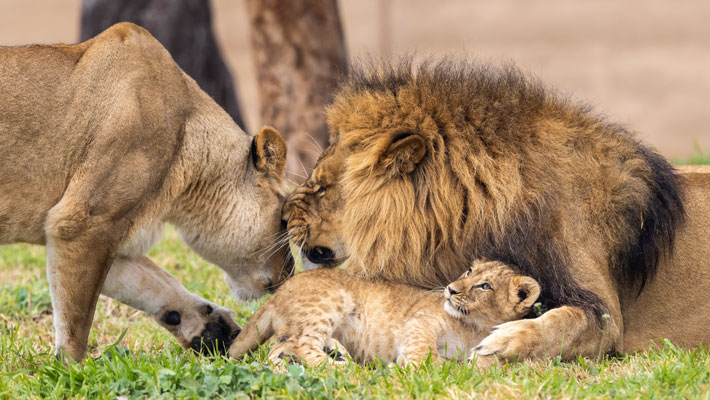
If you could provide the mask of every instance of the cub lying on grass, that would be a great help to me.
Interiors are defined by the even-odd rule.
[[[342,270],[312,270],[297,275],[287,281],[255,314],[229,349],[230,356],[239,359],[275,334],[278,341],[269,354],[270,360],[276,364],[282,363],[284,358],[293,357],[312,365],[345,362],[342,358],[328,356],[331,348],[361,363],[379,359],[401,363],[419,363],[431,355],[432,359],[459,357],[461,353],[467,352],[488,335],[493,326],[525,316],[539,296],[540,288],[535,279],[519,275],[502,262],[479,260],[457,280],[438,292],[423,290],[400,284],[362,280]]]

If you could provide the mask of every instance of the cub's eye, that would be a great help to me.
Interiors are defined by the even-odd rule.
[[[492,289],[490,284],[486,282],[482,283],[477,286],[482,289],[487,291]]]

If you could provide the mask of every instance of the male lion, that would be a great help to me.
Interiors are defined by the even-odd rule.
[[[541,285],[541,302],[548,311],[538,318],[509,322],[494,331],[477,347],[479,359],[486,365],[493,359],[539,359],[559,355],[564,359],[622,350],[624,330],[619,293],[638,293],[656,272],[658,262],[672,250],[674,235],[685,216],[679,177],[665,159],[641,143],[622,127],[608,122],[583,105],[573,103],[512,67],[493,68],[468,62],[425,62],[416,67],[407,60],[394,64],[357,65],[326,111],[331,131],[330,143],[307,181],[292,194],[284,208],[292,238],[308,260],[305,267],[332,266],[347,258],[347,268],[365,275],[431,288],[455,279],[474,258],[484,257],[520,266],[521,273],[535,278]]]
[[[192,249],[222,268],[236,298],[253,299],[280,282],[290,271],[285,248],[270,248],[282,228],[280,217],[284,194],[285,144],[277,132],[266,127],[252,141],[208,95],[174,63],[167,51],[143,28],[124,22],[83,43],[75,45],[29,46],[0,49],[0,234],[0,243],[24,242],[47,245],[47,272],[52,300],[57,351],[78,360],[83,357],[99,291],[150,314],[186,347],[203,350],[219,341],[223,351],[238,328],[227,310],[190,293],[174,278],[143,256],[158,238],[164,222],[172,222]]]

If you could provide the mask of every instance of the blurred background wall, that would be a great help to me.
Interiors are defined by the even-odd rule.
[[[490,0],[482,1],[453,0],[445,1],[415,0],[341,0],[339,5],[348,55],[398,53],[415,50],[418,55],[454,53],[495,61],[512,61],[559,89],[591,104],[614,120],[629,125],[644,140],[660,149],[667,157],[680,158],[690,156],[696,144],[705,151],[710,151],[710,22],[710,0],[659,0]],[[77,42],[79,35],[81,0],[0,0],[0,45],[16,45],[30,43]],[[217,41],[235,80],[239,99],[248,132],[253,134],[260,124],[255,68],[250,47],[247,10],[244,0],[211,0]]]

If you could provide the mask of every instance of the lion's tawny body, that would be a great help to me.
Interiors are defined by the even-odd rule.
[[[498,67],[450,59],[413,64],[410,60],[355,65],[327,110],[332,138],[308,180],[292,194],[284,209],[292,236],[313,265],[330,266],[347,259],[346,268],[367,278],[381,278],[426,287],[436,287],[458,275],[472,258],[486,257],[515,264],[541,283],[541,302],[550,310],[538,318],[511,322],[494,332],[481,343],[479,358],[536,359],[560,355],[564,359],[623,350],[624,325],[619,294],[638,293],[653,277],[659,265],[665,266],[685,216],[682,179],[662,156],[640,142],[629,131],[550,89],[513,67]]]

